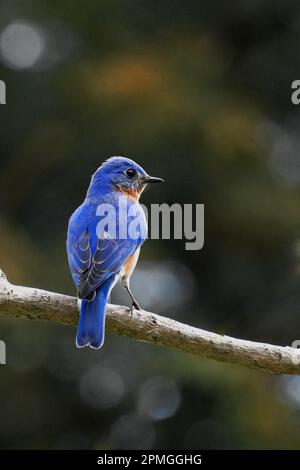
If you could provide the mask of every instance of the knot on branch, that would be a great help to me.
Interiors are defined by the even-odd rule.
[[[7,279],[5,274],[4,273],[1,269],[0,267],[0,283],[3,282],[7,282]]]

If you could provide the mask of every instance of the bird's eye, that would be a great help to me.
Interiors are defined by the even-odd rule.
[[[130,178],[134,177],[136,174],[136,170],[132,169],[133,168],[129,168],[126,172],[126,175]]]

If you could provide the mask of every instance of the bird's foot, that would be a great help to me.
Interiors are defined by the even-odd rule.
[[[132,301],[132,304],[130,308],[129,309],[131,316],[133,315],[133,311],[136,310],[141,310],[141,308],[137,301],[133,300],[135,301]]]

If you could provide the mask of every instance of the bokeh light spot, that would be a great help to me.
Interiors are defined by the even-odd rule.
[[[92,367],[86,374],[84,374],[80,382],[80,394],[83,401],[87,404],[95,408],[102,409],[108,409],[118,405],[122,398],[125,391],[125,389],[123,381],[119,374],[110,368],[98,367]]]
[[[138,401],[138,408],[140,413],[148,416],[153,420],[162,420],[169,418],[175,414],[180,404],[181,396],[177,386],[175,382],[169,379],[162,377],[155,377],[146,381],[143,385],[140,390]]]
[[[0,37],[0,49],[2,58],[6,65],[12,68],[19,69],[24,69],[32,67],[38,62],[44,51],[45,47],[44,39],[38,28],[31,24],[23,22],[13,22],[6,26],[3,30]]]

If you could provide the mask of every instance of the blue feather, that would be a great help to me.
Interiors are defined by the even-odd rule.
[[[105,326],[106,306],[111,289],[115,279],[113,275],[97,289],[95,297],[93,301],[82,300],[81,304],[80,315],[76,340],[76,345],[80,348],[86,346],[90,346],[97,349],[102,347],[105,337]]]

